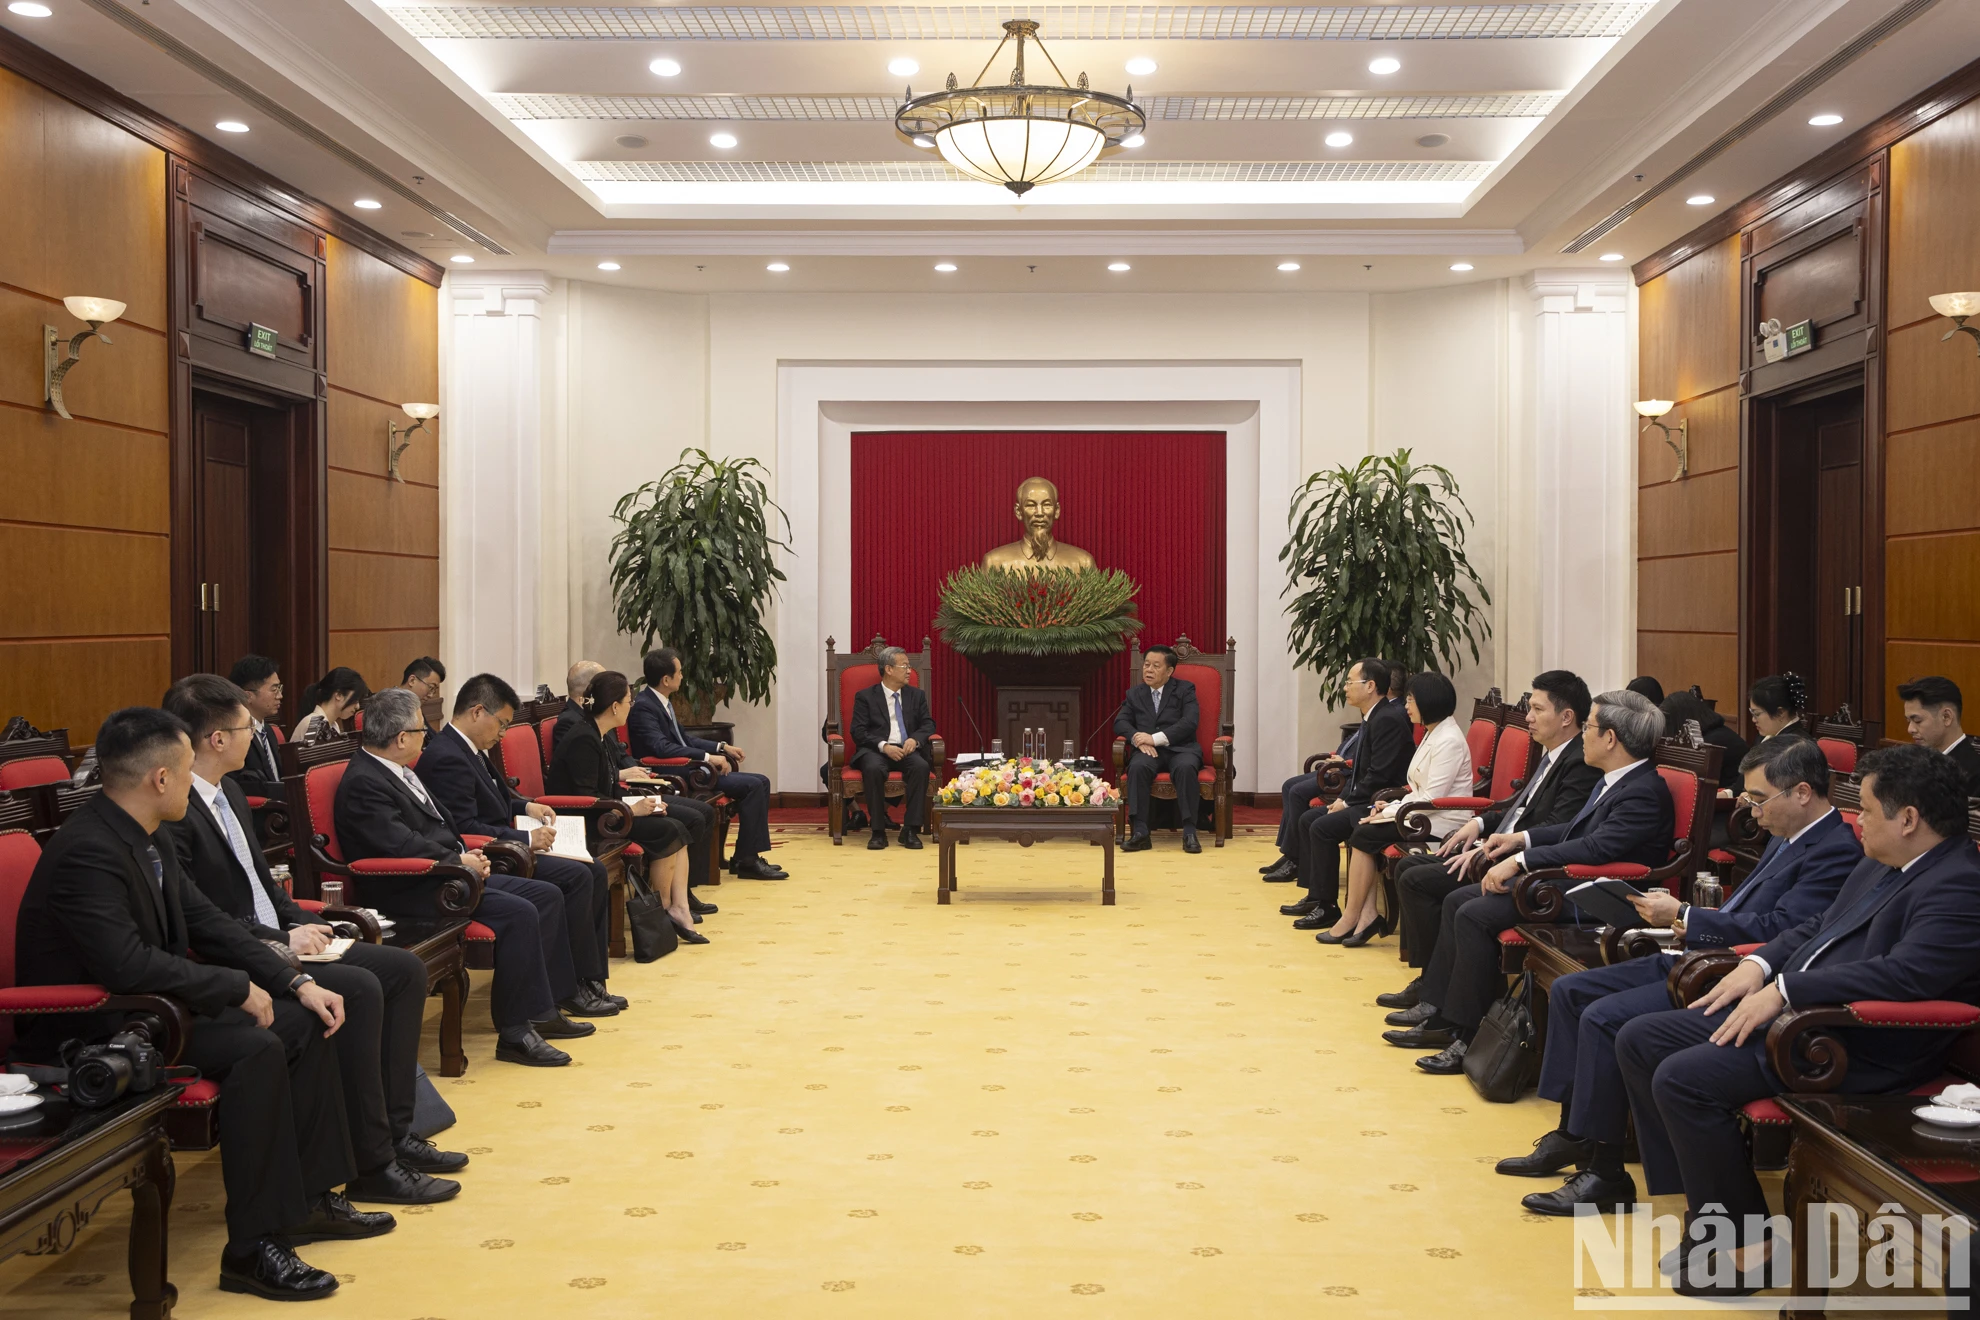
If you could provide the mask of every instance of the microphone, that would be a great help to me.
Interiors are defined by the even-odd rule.
[[[977,735],[979,743],[979,752],[987,754],[989,750],[988,741],[984,738],[981,730],[974,719],[967,704],[959,701],[958,705],[965,715],[973,730]]]

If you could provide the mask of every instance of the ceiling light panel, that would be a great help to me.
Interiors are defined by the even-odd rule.
[[[1280,182],[1469,183],[1484,178],[1493,167],[1491,162],[1350,161],[1158,161],[1115,159],[1098,162],[1080,178],[1101,182]],[[964,181],[966,176],[937,161],[596,161],[573,161],[570,166],[582,181],[600,183],[780,183],[803,182],[836,183],[870,182],[881,183]]]
[[[501,114],[514,121],[754,120],[759,121],[893,121],[899,98],[868,95],[779,95],[675,96],[515,93],[489,95],[488,100]],[[1364,119],[1544,118],[1564,96],[1559,92],[1506,93],[1376,96],[1149,96],[1136,99],[1150,120],[1202,121]]]
[[[1042,6],[1025,12],[1061,40],[1452,40],[1621,37],[1651,6],[1650,0],[1589,0],[1585,2],[1454,5],[1224,6]],[[996,40],[1008,12],[991,6],[605,7],[432,5],[382,5],[409,34],[422,39],[861,40]]]

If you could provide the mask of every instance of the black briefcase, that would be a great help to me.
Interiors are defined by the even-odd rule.
[[[1537,1032],[1531,1008],[1533,973],[1527,970],[1510,992],[1496,1002],[1484,1016],[1464,1057],[1464,1072],[1482,1098],[1492,1103],[1512,1103],[1537,1079],[1539,1061]]]
[[[628,864],[625,871],[628,892],[625,905],[626,919],[636,962],[650,963],[675,951],[679,944],[678,930],[656,894],[648,887],[640,870]]]

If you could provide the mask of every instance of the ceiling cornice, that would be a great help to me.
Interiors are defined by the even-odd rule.
[[[1458,255],[1517,255],[1526,250],[1516,231],[1475,229],[1406,230],[1328,229],[1017,230],[1009,229],[915,230],[874,228],[854,230],[682,229],[658,230],[561,230],[552,234],[547,249],[552,254],[619,256],[989,256]]]

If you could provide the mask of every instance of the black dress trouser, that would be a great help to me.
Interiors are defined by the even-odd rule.
[[[1429,965],[1442,934],[1442,909],[1446,895],[1465,885],[1445,865],[1446,859],[1427,854],[1408,857],[1398,863],[1396,883],[1401,909],[1401,933],[1407,952],[1408,965],[1419,970]]]
[[[1319,795],[1319,776],[1312,774],[1301,774],[1284,781],[1281,792],[1281,817],[1276,842],[1279,852],[1285,857],[1296,857],[1298,848],[1295,838],[1301,817],[1310,807],[1310,802]]]
[[[275,998],[273,1024],[264,1030],[239,1007],[196,1019],[181,1061],[220,1085],[217,1114],[229,1244],[244,1249],[260,1237],[279,1234],[304,1222],[316,1197],[351,1180],[356,1175],[334,1039],[325,1039],[323,1021],[293,998]]]
[[[1192,741],[1186,744],[1161,746],[1152,757],[1130,743],[1127,752],[1126,774],[1127,784],[1126,797],[1132,833],[1137,836],[1146,835],[1150,829],[1149,810],[1153,787],[1158,774],[1168,772],[1175,793],[1179,820],[1188,832],[1197,828],[1200,793],[1199,774],[1202,768],[1202,753],[1199,745]]]
[[[538,853],[535,857],[534,878],[555,886],[563,894],[571,964],[578,979],[603,981],[610,975],[608,962],[610,907],[609,879],[602,864]]]
[[[344,997],[346,1023],[333,1038],[344,1088],[348,1131],[358,1171],[369,1174],[395,1159],[394,1145],[411,1132],[416,1092],[416,1071],[427,989],[426,964],[409,950],[358,942],[336,963],[307,965],[310,972],[324,987]]]
[[[870,828],[875,832],[885,832],[889,824],[886,805],[885,791],[890,773],[901,772],[904,791],[903,828],[920,829],[926,820],[926,800],[932,770],[927,756],[919,747],[896,762],[873,748],[861,748],[855,754],[849,765],[861,774],[863,791]]]
[[[1323,907],[1338,907],[1340,895],[1340,868],[1339,849],[1370,809],[1368,804],[1359,804],[1332,810],[1325,806],[1306,809],[1295,827],[1299,883],[1309,891],[1309,896],[1320,901]]]

